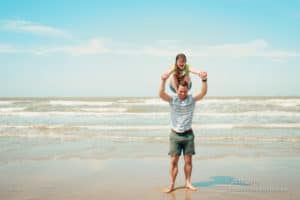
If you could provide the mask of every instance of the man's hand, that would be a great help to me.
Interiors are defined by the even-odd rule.
[[[207,91],[207,83],[206,81],[202,81],[202,87],[200,92],[196,94],[194,98],[195,98],[195,101],[199,101],[200,100],[206,95]],[[207,79],[207,73],[203,71],[199,73],[199,75],[201,78],[203,80]]]
[[[159,95],[162,99],[166,101],[170,101],[171,97],[165,92],[165,88],[166,80],[169,78],[170,74],[171,73],[166,72],[162,74],[161,78],[162,80],[160,88]]]
[[[207,78],[207,72],[203,71],[201,71],[200,73],[199,71],[199,75],[203,81],[204,80]]]
[[[165,81],[169,78],[170,74],[167,72],[166,72],[162,74],[161,78],[164,82]]]

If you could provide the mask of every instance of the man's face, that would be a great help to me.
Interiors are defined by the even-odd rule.
[[[177,92],[178,97],[182,100],[186,98],[188,93],[188,88],[184,86],[180,85],[179,86]]]

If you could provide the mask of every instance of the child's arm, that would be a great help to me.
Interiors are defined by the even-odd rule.
[[[191,73],[199,75],[200,73],[200,71],[198,71],[193,68],[189,67],[189,72],[191,72]]]
[[[174,71],[174,67],[171,67],[167,72],[168,75],[170,76]]]

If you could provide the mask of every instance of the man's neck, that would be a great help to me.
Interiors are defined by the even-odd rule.
[[[188,96],[188,94],[186,97],[182,99],[178,96],[179,99],[181,100],[185,100]]]

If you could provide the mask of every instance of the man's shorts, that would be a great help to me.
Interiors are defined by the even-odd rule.
[[[180,156],[182,150],[184,155],[193,155],[195,154],[194,135],[193,131],[188,132],[183,134],[173,133],[175,132],[170,131],[169,136],[169,151],[168,155],[173,156]]]

